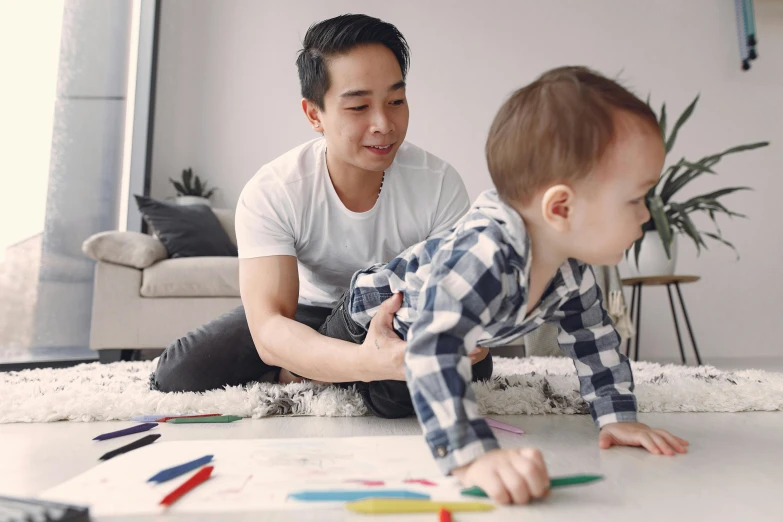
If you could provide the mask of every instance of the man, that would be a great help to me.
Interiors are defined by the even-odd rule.
[[[243,305],[172,343],[160,357],[152,386],[162,391],[201,391],[266,379],[287,383],[303,377],[324,382],[374,382],[405,381],[403,362],[405,344],[391,330],[392,315],[402,304],[398,295],[384,303],[361,346],[325,337],[316,332],[349,284],[351,275],[360,268],[389,260],[409,246],[448,229],[470,206],[461,178],[449,164],[404,140],[409,120],[405,81],[410,55],[406,40],[393,25],[364,15],[343,15],[315,24],[307,32],[297,62],[303,99],[302,108],[311,127],[323,136],[295,148],[260,169],[244,188],[237,206],[236,227],[240,261],[240,289]],[[484,379],[491,375],[491,358],[482,364]],[[474,362],[482,360],[487,351],[475,353]]]

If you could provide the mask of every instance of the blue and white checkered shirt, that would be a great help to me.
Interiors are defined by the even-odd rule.
[[[478,346],[491,348],[501,346],[549,321],[558,324],[560,349],[574,360],[582,395],[589,405],[593,419],[599,427],[616,422],[635,422],[637,409],[629,360],[619,352],[620,338],[603,306],[601,293],[590,265],[570,259],[562,265],[545,291],[537,308],[525,318],[531,260],[529,238],[520,215],[500,200],[495,189],[482,193],[468,212],[451,230],[411,247],[387,264],[379,264],[354,274],[349,293],[348,311],[357,323],[367,327],[383,301],[397,292],[403,292],[403,303],[394,320],[395,330],[408,342],[405,360],[407,382],[416,412],[431,450],[444,474],[471,461],[499,445],[486,422],[479,413],[471,387],[471,360],[466,356]]]

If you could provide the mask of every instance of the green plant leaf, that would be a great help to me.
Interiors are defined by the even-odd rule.
[[[686,161],[681,161],[682,166],[687,167],[685,171],[677,177],[672,177],[671,181],[661,190],[661,197],[665,205],[670,202],[671,197],[688,183],[705,172],[715,174],[709,167],[709,159],[704,158],[698,163],[694,164]]]
[[[711,211],[723,213],[732,218],[735,217],[746,218],[748,216],[728,210],[720,201],[714,200],[703,200],[697,201],[693,207],[687,209],[689,213],[697,211]]]
[[[716,156],[722,157],[727,155],[745,151],[752,150],[764,147],[769,145],[769,142],[759,142],[737,146],[726,150]]]
[[[659,180],[655,188],[659,185],[661,186],[661,194],[671,184],[671,179],[677,174],[682,167],[685,161],[686,161],[684,157],[675,164],[667,168]]]
[[[191,184],[192,176],[192,169],[188,168],[188,169],[183,170],[182,176],[183,186],[187,189],[188,193],[187,195],[197,195],[192,193],[192,188]]]
[[[710,233],[705,231],[703,234],[729,247],[735,252],[736,256],[736,260],[740,260],[740,256],[738,251],[734,245],[723,238],[722,236]]]
[[[652,219],[663,243],[664,249],[667,255],[667,259],[671,259],[671,254],[670,249],[673,237],[671,228],[667,214],[664,210],[664,206],[660,196],[655,195],[649,201],[649,208]]]
[[[170,178],[169,179],[169,180],[173,185],[176,191],[178,196],[183,195],[187,195],[186,191],[182,184]]]
[[[676,210],[678,219],[681,224],[684,231],[695,242],[697,249],[697,254],[699,254],[703,245],[706,249],[706,244],[702,238],[698,230],[688,215],[680,204],[672,204],[671,206]]]
[[[732,218],[736,217],[741,218],[747,218],[747,216],[743,214],[737,213],[729,210],[721,203],[714,200],[706,204],[702,205],[701,204],[702,210],[712,210],[716,212],[720,212],[725,214],[729,217]]]
[[[695,163],[690,164],[702,168],[706,168],[708,169],[722,160],[725,156],[736,153],[755,149],[768,146],[770,142],[759,142],[755,143],[742,145],[730,148],[718,154],[705,156]],[[710,172],[714,173],[711,169]]]
[[[697,248],[697,256],[700,256],[701,252],[701,245],[708,249],[707,245],[703,245],[699,232],[689,228],[682,219],[678,217],[676,223],[676,227],[679,231],[682,234],[689,237],[693,241]]]
[[[693,101],[680,116],[675,124],[669,137],[665,145],[665,150],[667,155],[673,147],[675,143],[677,136],[679,130],[682,126],[691,116],[694,110],[700,95],[697,95]]]
[[[709,208],[708,213],[708,214],[711,220],[715,226],[718,236],[722,236],[722,232],[716,218],[715,214],[715,210]]]
[[[717,174],[709,167],[713,164],[705,161],[704,164],[692,163],[686,160],[682,160],[682,165],[692,170],[700,171],[700,173],[708,172],[706,173]]]
[[[212,188],[203,196],[208,199],[211,198],[215,191],[215,188]]]
[[[194,195],[201,197],[203,193],[203,189],[201,180],[197,175],[194,179]]]
[[[738,191],[753,190],[749,187],[730,187],[693,197],[682,204],[686,212],[696,208],[700,205],[707,205],[709,206],[716,202],[722,209],[720,210],[726,209],[715,200],[721,197]]]
[[[666,105],[667,104],[663,103],[661,110],[660,118],[658,124],[659,122],[659,126],[661,133],[661,137],[665,144],[666,140],[667,122],[666,109]]]

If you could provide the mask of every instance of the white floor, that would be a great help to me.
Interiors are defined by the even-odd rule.
[[[503,446],[533,445],[543,450],[551,475],[587,472],[604,474],[607,480],[593,485],[555,490],[547,501],[525,507],[505,508],[481,515],[457,514],[454,521],[483,520],[568,521],[589,520],[635,522],[668,520],[719,521],[728,520],[783,521],[780,487],[783,482],[783,412],[753,412],[745,413],[645,414],[640,420],[668,430],[691,441],[690,454],[671,458],[655,456],[634,448],[615,448],[603,451],[597,448],[597,430],[587,416],[510,416],[497,418],[525,428],[527,435],[499,434]],[[97,434],[129,426],[129,422],[97,423],[62,422],[58,423],[0,425],[0,495],[33,496],[94,466],[104,450],[90,441]],[[408,435],[421,433],[415,419],[388,421],[372,417],[350,418],[284,417],[242,421],[227,425],[193,425],[187,431],[163,424],[159,429],[167,440],[206,439]],[[283,512],[232,516],[231,520],[355,520],[369,518],[340,512]],[[733,367],[761,367],[774,371],[783,369],[783,359],[757,364],[751,362],[716,365],[729,369]],[[227,516],[180,516],[170,513],[165,520],[225,520]],[[392,518],[414,521],[434,521],[435,515],[417,515]],[[137,517],[132,520],[161,520],[165,517]],[[105,517],[99,520],[129,520]]]

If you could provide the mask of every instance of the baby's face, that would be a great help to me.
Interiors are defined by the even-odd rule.
[[[594,176],[576,187],[577,204],[575,205],[570,256],[591,264],[602,265],[615,265],[621,261],[625,252],[642,234],[641,226],[651,218],[645,203],[645,194],[658,181],[665,160],[665,150],[660,134],[653,129],[641,126],[635,122],[626,121],[618,124],[618,133],[622,134],[608,149]]]

